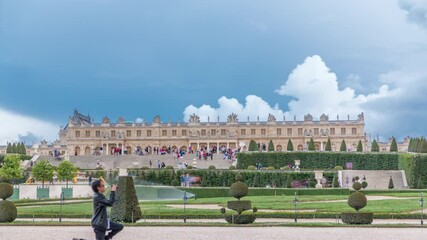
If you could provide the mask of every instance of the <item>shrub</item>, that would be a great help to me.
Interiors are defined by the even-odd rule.
[[[341,153],[342,152],[346,152],[347,150],[347,148],[345,140],[342,140],[342,142],[340,148]]]
[[[193,166],[189,165],[188,164],[187,169],[193,169]]]
[[[335,165],[334,170],[338,171],[342,171],[343,169],[343,167],[341,166],[336,166]]]
[[[1,184],[0,182],[0,199],[1,199],[5,200],[13,195],[13,188],[11,184],[2,182]]]
[[[389,184],[388,185],[388,189],[394,189],[394,185],[392,177],[390,177]]]
[[[333,182],[333,184],[332,184],[334,188],[336,188],[340,187],[339,184],[338,180],[338,176],[334,175]]]
[[[373,213],[365,212],[350,212],[348,213],[341,213],[341,218],[343,223],[350,224],[371,224],[373,221]]]
[[[359,191],[362,187],[361,183],[359,182],[354,182],[352,186],[354,190]]]
[[[141,219],[142,215],[138,200],[135,189],[133,179],[131,176],[120,176],[119,179],[118,188],[116,194],[116,201],[111,210],[111,219],[114,221],[125,222],[129,223],[130,222],[135,222],[140,219]]]
[[[376,140],[374,139],[371,146],[371,152],[379,152],[379,146]]]
[[[325,151],[330,152],[332,151],[330,138],[328,136],[328,139],[325,147]]]
[[[351,194],[348,199],[348,205],[353,208],[357,211],[358,211],[363,208],[367,205],[367,199],[365,195],[363,193],[359,192],[355,192]]]
[[[239,199],[247,195],[249,190],[246,184],[240,181],[237,181],[230,187],[229,194],[235,198]]]
[[[257,151],[259,150],[257,145],[255,141],[254,140],[250,140],[249,146],[248,150],[251,151]]]
[[[173,166],[172,166],[169,165],[165,167],[165,169],[172,170],[174,169]]]
[[[361,184],[361,186],[364,190],[368,185],[369,184],[365,181],[364,180]]]
[[[0,201],[0,222],[12,222],[16,219],[17,215],[17,209],[14,203],[10,201],[4,200],[2,201]]]
[[[287,145],[287,151],[291,152],[294,151],[293,143],[292,143],[291,139],[289,139]]]
[[[315,151],[315,145],[313,139],[314,138],[310,138],[310,140],[308,146],[308,150],[311,151]]]
[[[217,168],[213,165],[211,165],[207,168],[210,170],[215,170]]]
[[[268,146],[268,150],[269,152],[273,152],[274,150],[274,145],[272,140],[270,140]]]
[[[144,166],[140,168],[143,170],[147,170],[151,169],[147,166]]]
[[[176,179],[174,179],[171,181],[171,185],[174,186],[180,186],[180,181]]]
[[[396,140],[393,136],[392,139],[390,147],[390,152],[397,152],[398,150],[398,148]]]
[[[254,222],[256,218],[255,215],[251,214],[252,215],[246,214],[242,214],[244,215],[234,215],[226,216],[226,220],[228,223],[237,224],[250,224]]]
[[[266,170],[274,170],[276,169],[272,166],[270,166],[266,168],[268,169]]]
[[[357,146],[357,152],[363,152],[363,147],[362,142],[360,139]]]
[[[247,167],[247,170],[256,170],[256,167],[252,165],[251,165]]]
[[[235,170],[237,168],[235,166],[231,165],[229,168],[229,170]]]

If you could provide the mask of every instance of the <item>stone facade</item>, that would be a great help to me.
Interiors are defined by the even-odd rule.
[[[329,137],[331,141],[333,151],[339,151],[341,141],[345,140],[349,151],[355,151],[359,140],[361,140],[366,151],[368,150],[364,117],[363,113],[353,120],[349,117],[345,120],[330,120],[328,115],[323,114],[317,121],[309,114],[304,116],[304,121],[297,121],[296,117],[291,121],[277,121],[275,116],[270,114],[267,121],[241,122],[236,114],[232,113],[227,118],[226,122],[221,122],[219,118],[214,122],[201,122],[200,117],[195,114],[191,115],[188,122],[162,122],[160,116],[156,116],[151,123],[143,122],[127,121],[121,116],[115,123],[105,116],[100,123],[96,123],[88,116],[83,115],[76,110],[69,120],[67,125],[60,130],[57,146],[63,146],[60,151],[70,155],[112,154],[115,148],[123,149],[121,153],[132,154],[137,150],[157,148],[182,148],[186,150],[190,146],[194,149],[202,147],[218,147],[238,148],[242,151],[246,151],[251,139],[267,145],[271,139],[277,151],[285,151],[288,139],[292,140],[295,150],[306,150],[309,140],[313,138],[317,150],[323,150]]]

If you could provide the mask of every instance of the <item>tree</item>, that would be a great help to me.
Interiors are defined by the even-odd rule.
[[[76,176],[78,172],[78,168],[75,166],[69,161],[63,161],[58,167],[57,171],[58,175],[58,179],[62,181],[63,180],[67,181],[66,182],[66,186],[68,189],[68,181],[70,181]]]
[[[330,138],[328,136],[328,139],[325,147],[325,151],[329,151],[328,152],[332,151]]]
[[[396,140],[393,136],[392,139],[390,147],[390,152],[397,152],[398,150],[398,148]]]
[[[268,150],[269,152],[273,152],[274,150],[274,145],[272,140],[270,140],[268,146]]]
[[[362,142],[360,139],[357,146],[357,152],[363,152],[363,147]]]
[[[374,142],[373,140],[371,147],[371,152],[379,152],[379,146],[376,140],[374,138]]]
[[[253,140],[251,140],[249,144],[249,151],[257,151],[259,150],[257,145],[255,141]]]
[[[42,181],[42,187],[44,187],[44,182],[52,180],[52,179],[54,175],[54,167],[50,164],[48,160],[39,160],[35,165],[32,170],[32,173],[35,179],[39,181]]]
[[[12,148],[11,153],[17,153],[17,146],[15,142],[14,144],[13,142],[12,146],[11,150]]]
[[[315,145],[313,139],[314,138],[311,138],[308,145],[308,150],[311,151],[315,151]]]
[[[293,143],[292,143],[291,139],[289,139],[287,145],[287,151],[294,151]]]
[[[6,153],[11,153],[12,149],[12,146],[10,142],[7,143]]]
[[[118,186],[116,194],[116,201],[111,210],[111,219],[114,221],[124,222],[129,223],[138,221],[142,217],[142,213],[139,204],[134,184],[133,178],[130,176],[120,176],[118,182]]]
[[[342,152],[346,152],[347,150],[347,148],[345,140],[342,140],[342,142],[340,148],[341,153]]]
[[[23,177],[23,171],[20,166],[21,162],[20,156],[15,154],[13,155],[6,155],[4,161],[2,168],[0,168],[0,176],[9,179],[13,180],[18,179]]]
[[[334,188],[339,188],[340,186],[339,185],[338,176],[335,174],[333,178],[333,180],[332,184]]]

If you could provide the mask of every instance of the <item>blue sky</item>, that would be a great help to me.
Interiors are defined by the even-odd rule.
[[[365,112],[369,133],[387,138],[391,136],[426,135],[424,124],[427,114],[422,111],[427,107],[427,98],[424,93],[427,88],[427,0],[339,1],[140,1],[55,1],[24,1],[2,0],[0,6],[0,128],[8,130],[0,134],[0,143],[17,139],[28,134],[53,140],[60,125],[65,125],[74,108],[91,115],[98,121],[107,114],[114,120],[121,116],[131,120],[139,117],[151,121],[153,116],[160,114],[164,121],[183,119],[194,111],[203,118],[220,116],[223,120],[232,111],[239,113],[241,121],[249,116],[253,119],[259,115],[265,119],[270,112],[280,118],[311,113],[317,118],[323,111],[333,118],[339,113],[344,119],[348,113],[354,118],[361,111]],[[312,95],[323,99],[320,103]]]

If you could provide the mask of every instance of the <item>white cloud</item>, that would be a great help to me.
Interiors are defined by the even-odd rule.
[[[0,144],[4,145],[8,142],[19,141],[17,140],[21,139],[26,136],[36,136],[40,140],[45,139],[51,141],[58,137],[58,132],[59,128],[56,124],[46,121],[28,116],[23,115],[19,114],[0,108]],[[32,144],[32,142],[28,142],[27,144]]]
[[[237,99],[233,98],[228,98],[224,96],[218,99],[218,103],[219,107],[217,108],[205,104],[198,107],[191,105],[187,106],[184,111],[184,120],[187,121],[189,120],[189,116],[194,113],[200,116],[200,121],[207,121],[209,116],[211,122],[216,122],[219,115],[221,121],[225,121],[228,115],[232,113],[236,113],[239,117],[239,121],[246,121],[248,116],[250,119],[250,121],[255,121],[259,115],[260,121],[265,121],[270,113],[279,118],[283,118],[284,112],[279,108],[278,104],[272,106],[260,97],[253,95],[248,95],[245,100],[245,104],[241,104]]]
[[[399,2],[400,8],[406,11],[407,13],[407,17],[409,21],[414,23],[424,28],[427,28],[427,0],[400,0]]]

